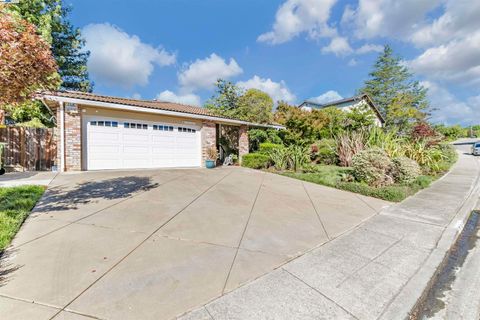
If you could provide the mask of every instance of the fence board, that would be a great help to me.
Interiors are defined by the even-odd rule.
[[[16,170],[29,171],[39,171],[50,170],[54,164],[56,156],[56,146],[53,133],[53,129],[41,128],[33,128],[9,126],[0,129],[0,142],[6,143],[4,153],[4,167],[12,167]]]

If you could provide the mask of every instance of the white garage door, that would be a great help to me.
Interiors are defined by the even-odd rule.
[[[200,133],[199,128],[193,125],[183,125],[159,122],[150,122],[138,120],[124,120],[120,119],[87,117],[85,125],[86,133],[85,150],[88,170],[109,169],[140,168],[181,167],[196,167],[201,165]]]

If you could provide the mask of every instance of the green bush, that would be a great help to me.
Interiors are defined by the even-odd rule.
[[[268,154],[268,155],[276,170],[282,171],[286,169],[288,164],[288,149],[283,147],[279,148],[273,148]]]
[[[268,154],[273,150],[276,149],[283,148],[283,145],[279,144],[272,143],[268,142],[263,142],[265,143],[260,143],[259,148],[259,153]]]
[[[421,175],[421,169],[416,161],[406,157],[400,157],[393,159],[392,175],[395,181],[401,183],[409,183],[414,181],[417,177]]]
[[[299,170],[304,166],[310,163],[310,161],[309,148],[307,147],[296,145],[291,145],[286,149],[287,155],[289,168],[294,171],[298,171]]]
[[[393,180],[391,176],[392,162],[384,150],[377,148],[372,148],[361,151],[352,158],[353,176],[360,182],[364,182],[371,186],[377,187],[392,184]]]
[[[241,162],[242,166],[254,169],[260,169],[267,168],[269,164],[270,158],[269,156],[261,153],[251,153],[243,156]]]
[[[312,157],[315,162],[327,165],[333,165],[338,162],[337,149],[337,144],[335,139],[323,139],[312,145]]]

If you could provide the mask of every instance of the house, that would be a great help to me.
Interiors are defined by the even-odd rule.
[[[281,128],[274,125],[264,125],[218,116],[203,108],[175,103],[152,100],[142,100],[121,98],[73,91],[43,92],[37,96],[56,116],[57,164],[60,171],[143,168],[188,167],[199,167],[205,164],[207,148],[217,147],[219,127],[225,125],[238,127],[239,158],[248,153],[248,127],[262,127]]]
[[[311,111],[313,109],[321,109],[329,107],[336,107],[344,111],[348,111],[352,109],[352,108],[369,106],[368,107],[372,110],[376,116],[375,124],[379,126],[383,126],[385,122],[383,117],[371,99],[367,94],[362,94],[356,96],[326,103],[324,104],[320,104],[312,101],[306,100],[297,106],[303,110]]]

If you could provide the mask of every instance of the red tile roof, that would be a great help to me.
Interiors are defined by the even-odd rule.
[[[209,116],[228,119],[227,117],[219,116],[204,108],[182,104],[155,100],[143,100],[108,96],[82,92],[72,91],[57,91],[55,92],[42,92],[40,96],[53,96],[85,100],[97,102],[111,103],[129,106],[163,110],[191,114]]]

